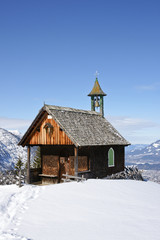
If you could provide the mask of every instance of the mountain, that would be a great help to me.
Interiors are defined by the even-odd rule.
[[[144,144],[140,144],[132,145],[126,148],[126,165],[137,165],[139,169],[152,170],[160,170],[160,140],[157,141],[149,145]],[[19,156],[22,157],[23,162],[26,162],[27,158],[27,153],[26,148],[17,145],[20,140],[21,136],[21,134],[17,131],[8,131],[4,129],[0,128],[0,170],[6,170],[13,169],[15,164],[16,163]],[[33,148],[31,152],[31,159],[33,159],[35,152],[36,149]]]
[[[136,150],[141,150],[149,145],[147,144],[132,144],[134,145],[130,145],[125,148],[126,153],[135,151]]]
[[[126,151],[126,165],[137,164],[139,168],[146,169],[160,170],[160,140],[157,141],[141,149],[137,149],[136,147],[129,151]]]
[[[4,129],[0,128],[0,170],[6,170],[13,169],[15,164],[16,163],[19,156],[22,157],[22,161],[25,162],[27,158],[27,153],[26,148],[24,148],[20,146],[17,145],[20,140],[21,136],[21,134],[17,131],[8,131]]]

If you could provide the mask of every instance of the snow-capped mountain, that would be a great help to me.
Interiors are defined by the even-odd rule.
[[[148,146],[148,144],[132,144],[134,145],[130,145],[125,148],[126,153],[134,152],[136,150],[141,150]]]
[[[126,153],[126,163],[133,164],[138,164],[138,165],[142,164],[149,165],[153,167],[157,167],[160,168],[160,140],[157,141],[141,149],[136,149],[136,148],[127,152]]]
[[[15,164],[17,161],[18,157],[21,157],[23,162],[25,162],[27,158],[27,154],[26,150],[27,149],[17,145],[20,140],[21,137],[20,132],[19,134],[16,130],[15,135],[12,131],[8,131],[4,129],[0,128],[0,170],[6,170],[13,169]]]

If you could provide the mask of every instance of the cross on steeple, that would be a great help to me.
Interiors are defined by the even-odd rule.
[[[95,74],[96,78],[98,78],[99,72],[97,70]]]

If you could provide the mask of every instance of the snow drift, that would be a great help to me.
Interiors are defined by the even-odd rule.
[[[146,240],[160,240],[160,234],[159,230],[160,222],[160,207],[159,203],[160,195],[160,185],[152,182],[145,182],[130,180],[89,180],[83,183],[68,183],[45,186],[35,186],[27,185],[21,188],[14,186],[0,186],[0,240],[20,239],[27,240],[31,239],[34,240],[63,240],[73,240],[78,239],[95,240],[99,239],[104,240],[108,239],[113,240],[121,239],[126,240],[137,240],[141,239]]]

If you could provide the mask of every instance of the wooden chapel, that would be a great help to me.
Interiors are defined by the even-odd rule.
[[[27,169],[27,182],[32,183],[40,180],[44,183],[58,183],[62,182],[62,175],[66,174],[74,176],[80,176],[84,175],[85,178],[102,178],[117,172],[123,171],[125,159],[124,148],[130,144],[104,117],[104,97],[106,94],[101,90],[97,76],[92,91],[87,95],[91,97],[91,111],[75,109],[74,108],[62,107],[51,105],[44,105],[40,110],[38,114],[18,144],[22,146],[27,146],[28,150]],[[41,154],[41,168],[37,169],[33,169],[30,165],[30,149],[34,146],[39,146]],[[99,112],[95,112],[96,108]]]

